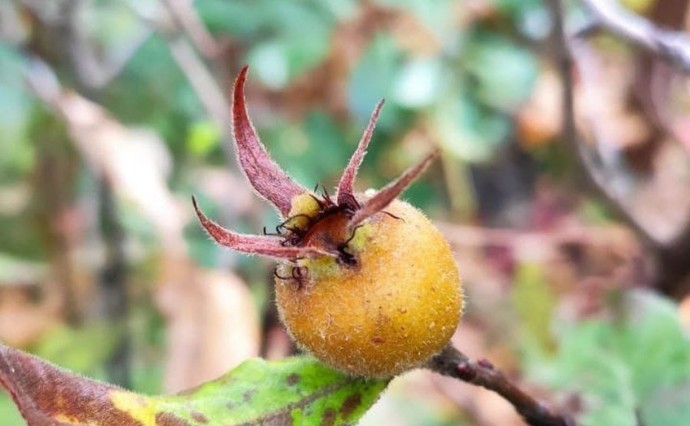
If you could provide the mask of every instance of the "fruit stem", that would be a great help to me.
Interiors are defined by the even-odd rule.
[[[443,375],[455,378],[468,383],[483,387],[497,393],[509,402],[529,425],[536,426],[576,426],[575,421],[570,416],[554,411],[528,394],[511,381],[489,361],[484,359],[477,361],[471,359],[453,346],[449,344],[442,351],[427,362],[426,368]]]

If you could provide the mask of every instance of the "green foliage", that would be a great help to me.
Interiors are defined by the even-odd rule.
[[[333,185],[337,176],[337,171],[341,169],[357,138],[351,141],[347,141],[343,133],[343,128],[338,126],[332,117],[319,111],[313,111],[304,118],[303,123],[291,124],[281,123],[262,133],[265,142],[271,154],[284,169],[299,182],[308,187],[312,187],[317,183]]]
[[[0,133],[2,137],[0,144],[2,151],[0,158],[0,179],[5,180],[16,177],[28,171],[33,165],[33,151],[27,141],[25,134],[28,126],[32,105],[31,98],[23,86],[23,80],[24,64],[18,52],[0,44]]]
[[[75,328],[62,325],[54,327],[47,332],[31,349],[33,354],[64,367],[72,371],[92,376],[101,374],[100,368],[109,357],[118,340],[118,334],[112,325],[101,323],[90,323],[79,328]],[[93,342],[99,342],[95,346]]]
[[[221,135],[220,130],[210,121],[205,120],[193,123],[190,127],[187,139],[187,151],[193,156],[202,158],[212,151],[215,148],[219,146]]]
[[[392,37],[387,34],[378,34],[367,48],[356,67],[349,76],[348,87],[348,102],[351,111],[358,116],[368,116],[371,112],[372,108],[381,98],[388,98],[393,88],[393,83],[397,74],[402,58]]]
[[[476,33],[471,45],[467,46],[464,58],[464,63],[470,78],[476,82],[474,88],[476,99],[484,105],[503,112],[510,112],[516,110],[531,94],[538,75],[538,70],[534,55],[507,38],[496,34],[481,31]]]
[[[522,263],[518,266],[512,295],[514,305],[520,320],[521,338],[531,345],[536,345],[541,351],[548,352],[552,351],[554,347],[554,342],[551,330],[551,326],[556,299],[552,289],[546,281],[543,275],[543,271],[540,265],[532,263]]]
[[[405,107],[414,108],[426,107],[432,105],[438,98],[441,92],[442,83],[443,77],[442,73],[444,70],[441,61],[436,58],[426,58],[422,59],[416,59],[403,64],[400,69],[395,84],[393,94],[393,100],[398,104]]]
[[[541,359],[539,363],[534,365],[534,374],[552,385],[579,394],[583,407],[580,419],[583,425],[636,425],[641,423],[650,426],[685,425],[690,414],[690,342],[679,324],[677,307],[670,302],[650,293],[641,291],[632,291],[621,295],[617,315],[611,320],[590,320],[565,328],[559,332],[560,347],[557,356],[551,360]]]
[[[193,419],[191,412],[196,408],[212,420],[229,424],[256,424],[274,422],[278,424],[352,424],[377,400],[380,393],[387,386],[387,381],[381,380],[351,378],[329,369],[317,361],[307,358],[293,358],[270,363],[257,359],[245,362],[228,375],[197,389],[191,394],[164,398],[160,408],[192,423]]]
[[[0,344],[0,384],[13,395],[25,418],[31,424],[51,424],[56,421],[100,426],[129,425],[153,426],[162,423],[186,426],[212,424],[236,425],[243,424],[327,424],[331,425],[354,424],[387,386],[387,380],[357,379],[333,371],[311,358],[299,357],[272,362],[256,359],[248,361],[220,378],[184,393],[172,396],[145,396],[136,394],[64,371],[46,362]],[[38,380],[42,381],[40,388],[34,385]]]
[[[489,160],[494,151],[507,137],[511,129],[511,124],[503,116],[494,114],[475,102],[468,94],[463,94],[456,97],[447,97],[440,102],[435,110],[433,116],[435,128],[444,136],[441,141],[448,152],[466,161],[477,162]]]
[[[8,395],[1,393],[0,396],[0,419],[2,419],[4,425],[11,426],[20,425],[24,424],[22,418],[17,409]]]
[[[457,59],[457,71],[449,71],[443,74],[450,77],[444,91],[445,95],[438,103],[434,111],[434,124],[440,128],[440,134],[444,135],[442,142],[449,152],[467,161],[478,162],[489,160],[498,147],[507,141],[513,129],[511,115],[526,101],[532,92],[538,73],[536,58],[527,50],[519,46],[506,37],[483,29],[477,29],[466,35],[464,47]]]
[[[324,58],[329,48],[330,35],[338,16],[347,15],[351,2],[343,1],[319,2],[315,1],[295,2],[278,2],[267,0],[236,2],[217,0],[205,0],[197,3],[201,17],[213,32],[222,33],[242,39],[248,39],[254,41],[248,53],[248,60],[257,76],[264,84],[275,89],[283,87],[294,77],[312,67]]]

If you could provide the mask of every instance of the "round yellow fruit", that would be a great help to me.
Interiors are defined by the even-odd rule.
[[[329,249],[336,247],[351,257],[351,261],[330,257],[316,257],[281,263],[276,270],[276,289],[277,305],[282,319],[290,334],[301,347],[332,367],[356,376],[377,377],[392,376],[421,365],[445,346],[456,329],[463,310],[463,295],[458,272],[449,246],[435,226],[418,210],[403,201],[394,201],[382,212],[377,213],[352,231],[346,226],[352,214],[338,210],[320,217],[307,228],[301,244]],[[296,214],[311,214],[298,208]]]

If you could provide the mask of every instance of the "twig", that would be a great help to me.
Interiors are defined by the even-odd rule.
[[[661,29],[645,19],[627,11],[617,3],[609,0],[581,0],[582,4],[589,10],[595,20],[584,33],[588,33],[598,29],[603,29],[621,39],[647,51],[664,60],[686,73],[690,73],[690,36],[683,33]]]
[[[584,176],[591,185],[633,230],[651,250],[658,261],[658,270],[657,285],[660,290],[675,297],[681,297],[690,290],[687,279],[690,274],[690,264],[687,260],[687,253],[690,249],[690,216],[673,237],[661,239],[655,236],[635,217],[623,201],[621,196],[614,191],[604,170],[584,145],[580,143],[575,125],[572,70],[573,66],[577,67],[586,72],[581,61],[586,58],[587,50],[582,46],[578,46],[578,61],[573,61],[574,57],[570,55],[570,45],[565,29],[561,0],[550,0],[548,4],[552,10],[555,26],[555,39],[559,52],[559,68],[563,84],[564,140],[574,153]],[[682,33],[658,29],[648,21],[625,11],[607,0],[581,0],[594,16],[596,20],[592,28],[605,30],[624,40],[644,49],[685,73],[690,73],[690,37]]]
[[[478,361],[473,360],[449,344],[442,352],[431,359],[427,364],[427,368],[440,374],[458,379],[468,383],[483,387],[497,393],[510,403],[528,424],[535,426],[575,426],[575,421],[571,417],[555,412],[529,395],[512,382],[499,370],[488,361],[483,359]]]
[[[42,21],[45,26],[59,26],[67,48],[66,52],[74,72],[84,90],[96,92],[104,88],[117,77],[138,50],[151,35],[151,31],[143,28],[132,42],[108,56],[98,55],[84,31],[83,25],[78,21],[80,12],[84,5],[84,0],[67,0],[62,5],[62,18],[56,22]],[[46,7],[39,2],[30,6],[36,10],[37,16],[43,16],[37,8]]]
[[[179,36],[168,36],[167,39],[169,48],[173,57],[181,70],[186,77],[204,107],[214,123],[224,135],[230,138],[230,112],[225,97],[223,96],[224,90],[222,89],[209,69],[203,61],[197,54],[187,39]]]
[[[658,247],[660,243],[631,212],[625,205],[620,195],[616,193],[610,185],[610,178],[601,165],[601,159],[593,156],[591,152],[579,139],[575,121],[574,90],[574,83],[572,73],[574,63],[571,55],[569,41],[565,26],[565,21],[562,0],[548,0],[548,5],[554,20],[554,31],[553,38],[558,69],[561,76],[562,86],[563,132],[564,141],[574,155],[577,165],[587,182],[615,211],[622,220],[633,229],[640,238],[650,247]]]
[[[491,228],[469,225],[458,225],[453,223],[434,221],[435,225],[440,229],[447,240],[453,245],[459,247],[469,247],[473,248],[490,246],[509,247],[516,247],[525,244],[536,244],[547,249],[551,249],[573,244],[594,247],[607,247],[623,235],[630,235],[630,238],[634,238],[634,234],[630,232],[629,227],[612,225],[602,226],[576,226],[564,228],[551,229],[547,231],[526,231],[504,228]]]
[[[186,78],[208,115],[222,135],[224,142],[222,146],[231,168],[234,163],[235,156],[231,148],[232,144],[231,117],[222,86],[216,78],[209,67],[195,49],[195,42],[200,51],[211,49],[209,45],[198,45],[209,41],[202,41],[192,38],[191,34],[196,34],[203,31],[199,28],[190,30],[189,25],[194,29],[196,24],[201,25],[198,17],[193,18],[185,15],[194,14],[194,10],[189,7],[184,11],[176,10],[177,1],[172,2],[163,0],[170,16],[163,17],[159,16],[152,17],[146,16],[135,10],[141,20],[153,26],[155,30],[165,38],[174,60]]]
[[[216,41],[203,24],[193,7],[192,0],[163,0],[162,2],[172,17],[176,22],[177,26],[184,31],[190,41],[199,52],[206,58],[212,58],[219,53],[220,47]]]

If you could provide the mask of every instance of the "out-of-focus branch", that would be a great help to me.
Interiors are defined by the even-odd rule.
[[[690,73],[690,38],[687,34],[658,28],[654,24],[643,18],[627,11],[617,3],[609,0],[581,0],[582,4],[586,7],[593,16],[594,22],[587,28],[586,32],[602,29],[621,39],[647,51],[664,60],[686,73]]]
[[[528,244],[537,244],[548,249],[553,249],[574,244],[592,247],[602,247],[609,246],[612,241],[620,240],[621,235],[629,235],[632,239],[634,234],[626,227],[613,225],[603,226],[580,226],[564,229],[551,229],[547,231],[526,231],[503,228],[490,228],[468,225],[461,225],[445,222],[434,221],[435,225],[440,229],[445,237],[452,245],[460,247],[478,248],[491,246],[508,247],[516,247]]]
[[[57,17],[51,16],[44,11],[46,7],[44,2],[28,1],[24,4],[35,18],[41,21],[42,25],[55,30],[64,46],[65,54],[76,76],[81,88],[92,92],[96,92],[104,88],[115,78],[119,75],[131,58],[149,37],[152,32],[144,27],[131,42],[109,55],[98,55],[87,35],[84,31],[84,27],[79,21],[84,2],[83,0],[66,0],[59,5],[60,9]]]
[[[192,0],[162,0],[163,3],[173,19],[174,19],[178,27],[184,31],[188,39],[201,54],[207,58],[213,58],[219,53],[220,47],[216,41],[206,28],[193,7]]]
[[[569,41],[565,26],[565,18],[561,0],[549,0],[548,3],[554,23],[553,43],[558,69],[561,76],[562,86],[563,132],[564,141],[574,155],[578,167],[582,175],[590,186],[613,208],[623,221],[627,224],[649,245],[656,246],[660,243],[632,214],[630,210],[626,207],[620,195],[616,193],[610,185],[610,179],[601,164],[601,159],[594,156],[587,146],[580,142],[576,127],[575,117],[573,67],[574,63],[571,54]]]
[[[162,0],[169,16],[158,16],[152,17],[140,15],[141,19],[153,26],[156,31],[164,37],[167,42],[173,58],[193,89],[202,105],[217,128],[221,133],[225,142],[222,146],[232,168],[234,155],[231,151],[232,137],[230,112],[224,94],[224,90],[211,71],[209,67],[197,51],[195,47],[205,55],[217,52],[218,47],[206,30],[191,5],[185,4],[188,0]]]
[[[690,141],[672,118],[673,107],[667,102],[677,79],[682,72],[676,71],[673,66],[666,62],[658,60],[657,56],[645,52],[636,58],[635,71],[635,79],[630,92],[641,107],[641,111],[650,123],[654,139],[648,141],[646,149],[654,151],[663,143],[664,135],[668,136],[672,139],[678,141],[683,148],[684,153],[690,157]],[[657,26],[664,27],[670,31],[683,31],[685,24],[686,13],[690,5],[690,0],[656,0],[646,14],[647,18]]]
[[[562,84],[563,96],[563,133],[564,141],[574,154],[577,164],[588,183],[620,217],[625,223],[631,227],[651,251],[658,261],[657,287],[666,293],[679,297],[690,291],[690,265],[687,261],[687,253],[690,249],[690,217],[685,223],[675,235],[669,238],[661,238],[655,235],[640,221],[634,215],[612,183],[611,169],[602,164],[601,158],[580,141],[575,124],[573,68],[578,70],[584,85],[591,72],[592,64],[587,62],[591,57],[589,50],[576,40],[572,45],[565,28],[564,15],[562,0],[549,0],[548,4],[554,19],[554,33],[553,37]],[[642,18],[633,15],[606,1],[582,0],[590,9],[597,19],[598,28],[604,29],[643,48],[684,72],[690,73],[690,37],[683,34],[661,30]],[[601,136],[600,128],[595,117],[590,117],[593,124],[594,136],[599,144]]]
[[[173,57],[192,87],[211,119],[227,138],[231,138],[230,122],[230,112],[225,98],[223,95],[224,91],[215,79],[210,70],[199,56],[186,38],[175,36],[167,37],[168,45]]]
[[[483,387],[498,394],[510,403],[528,424],[535,426],[572,426],[576,424],[571,417],[554,411],[531,396],[512,382],[499,370],[487,360],[474,361],[454,347],[449,345],[440,353],[431,359],[427,364],[427,368],[440,374],[458,379],[468,383]]]

